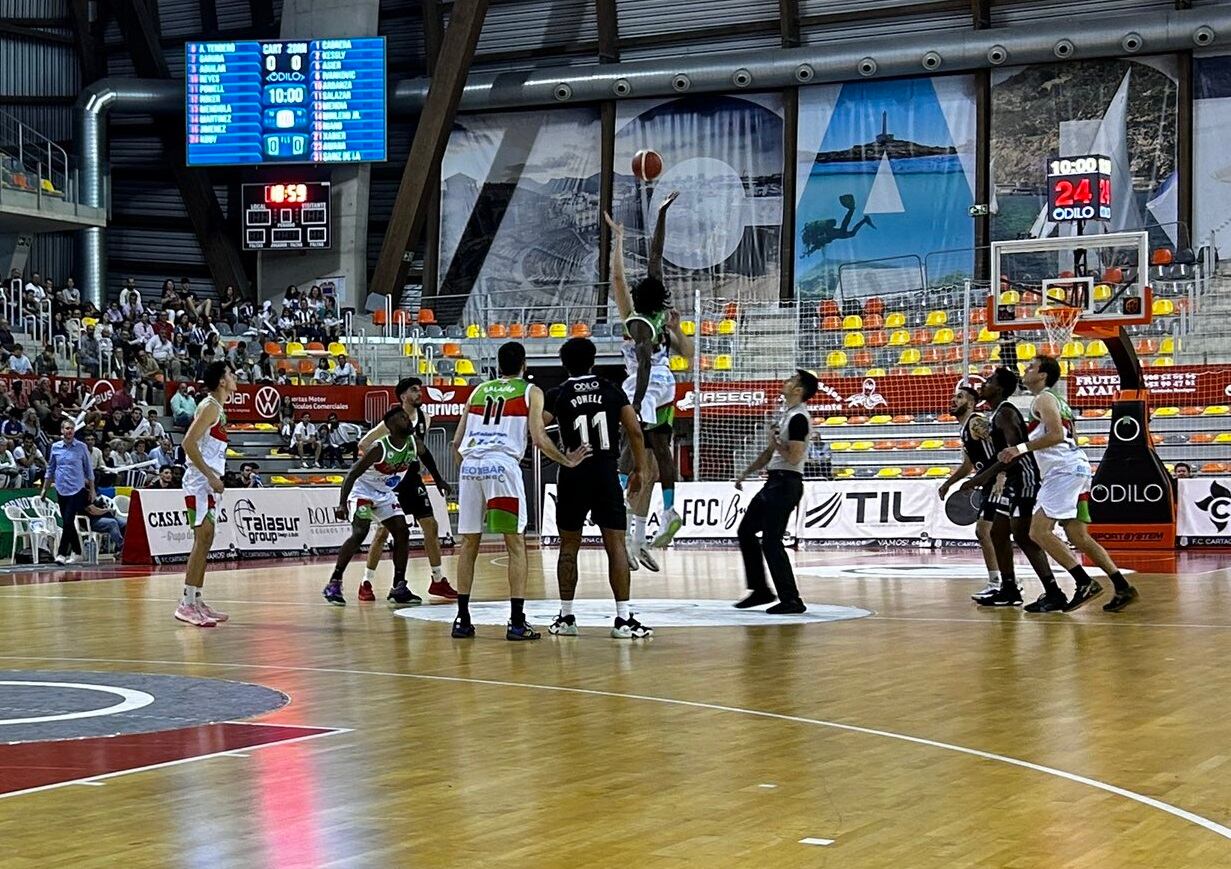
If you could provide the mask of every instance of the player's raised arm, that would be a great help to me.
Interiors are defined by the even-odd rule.
[[[666,327],[669,334],[670,347],[679,355],[687,359],[692,359],[694,349],[692,339],[682,331],[680,313],[674,308],[670,310]]]
[[[358,448],[361,453],[369,449],[372,444],[386,436],[388,434],[388,430],[383,421],[378,423],[359,441]]]
[[[623,225],[614,221],[610,214],[605,214],[604,218],[611,230],[612,234],[610,260],[610,276],[617,306],[622,321],[633,315],[633,310],[632,300],[625,273],[623,244],[624,234],[624,229]]]
[[[658,208],[656,223],[647,266],[649,276],[662,282],[663,276],[663,254],[665,243],[666,222],[667,212],[671,205],[679,195],[679,191],[674,191],[666,196]]]

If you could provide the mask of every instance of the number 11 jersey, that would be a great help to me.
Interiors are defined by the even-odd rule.
[[[565,452],[587,444],[591,445],[592,453],[583,464],[616,464],[620,453],[621,411],[629,402],[622,390],[594,374],[577,377],[571,377],[553,391],[552,399],[547,404],[548,409],[556,418]]]
[[[520,378],[499,378],[482,384],[471,394],[464,423],[466,427],[459,451],[463,457],[482,457],[497,454],[509,456],[518,462],[525,455],[528,440],[529,392],[530,384]]]

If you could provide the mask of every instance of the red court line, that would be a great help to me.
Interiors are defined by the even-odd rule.
[[[0,799],[91,780],[181,763],[230,752],[346,732],[333,728],[237,723],[220,723],[153,733],[0,745]]]

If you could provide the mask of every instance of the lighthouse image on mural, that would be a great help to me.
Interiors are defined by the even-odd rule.
[[[974,79],[966,75],[894,81],[861,82],[806,88],[800,91],[795,239],[797,290],[804,296],[830,296],[840,288],[845,297],[921,287],[925,269],[929,283],[956,282],[969,276],[973,266],[973,224],[969,215],[975,181],[975,120]]]

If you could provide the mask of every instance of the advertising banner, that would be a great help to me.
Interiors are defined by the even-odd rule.
[[[1178,480],[1178,516],[1177,541],[1180,547],[1215,546],[1231,546],[1231,477],[1203,477]]]
[[[799,533],[800,541],[825,541],[878,540],[913,541],[925,546],[930,545],[936,525],[934,515],[943,513],[943,506],[937,494],[938,484],[920,480],[868,480],[864,481],[821,482],[806,484]]]
[[[1143,373],[1144,385],[1150,392],[1151,407],[1182,406],[1200,406],[1231,403],[1231,365],[1212,366],[1175,366],[1163,368],[1144,368]],[[1073,372],[1066,378],[1069,405],[1079,408],[1108,408],[1119,390],[1119,378],[1114,370],[1089,372]]]
[[[281,398],[286,395],[292,400],[296,419],[305,411],[313,422],[323,422],[335,412],[341,421],[362,422],[372,425],[380,421],[384,414],[397,401],[393,386],[275,386],[267,384],[240,384],[225,408],[230,422],[278,424]],[[472,388],[468,386],[451,386],[447,387],[425,386],[423,393],[423,408],[434,420],[455,421],[463,415]],[[174,395],[176,384],[170,384],[167,395]]]
[[[217,526],[210,559],[291,557],[335,552],[350,534],[350,523],[337,520],[334,511],[340,490],[335,487],[309,487],[290,489],[237,489],[224,492],[215,511]],[[123,556],[124,563],[172,563],[185,561],[191,549],[194,533],[188,522],[183,490],[133,490]],[[446,504],[434,487],[428,486],[429,497],[440,528],[449,540],[450,527]],[[411,541],[422,540],[422,530],[411,518]]]

